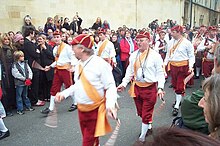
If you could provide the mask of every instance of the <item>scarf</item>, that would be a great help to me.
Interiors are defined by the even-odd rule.
[[[130,38],[126,38],[125,36],[125,38],[128,43],[130,47],[130,52],[128,53],[133,53],[134,51],[134,44],[132,39]]]

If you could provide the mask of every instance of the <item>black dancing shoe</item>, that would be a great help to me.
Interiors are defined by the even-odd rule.
[[[194,79],[199,79],[199,76],[194,76]]]
[[[77,109],[77,105],[72,104],[68,110],[70,112],[75,111]]]
[[[41,110],[41,113],[44,114],[50,114],[48,113],[53,112],[48,108],[43,109],[45,110]]]
[[[4,132],[0,131],[0,140],[1,140],[11,135],[10,134],[9,130],[8,129],[6,132]]]
[[[153,134],[153,129],[151,128],[152,129],[148,129],[148,130],[145,137],[146,137]]]
[[[177,116],[178,114],[179,109],[175,108],[174,108],[172,112],[173,117],[174,116]]]
[[[169,88],[173,88],[173,87],[172,83],[170,86],[169,84]]]

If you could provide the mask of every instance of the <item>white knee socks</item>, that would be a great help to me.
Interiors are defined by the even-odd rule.
[[[54,109],[55,103],[55,96],[53,96],[51,95],[50,99],[50,103],[49,110],[53,111],[52,110]]]
[[[199,76],[200,72],[200,68],[198,67],[196,67],[196,76]]]
[[[182,95],[180,94],[176,94],[176,103],[174,107],[175,108],[179,109],[179,105],[182,99]]]
[[[141,132],[141,134],[139,138],[141,141],[145,141],[145,137],[148,130],[149,124],[146,124],[142,123]]]
[[[8,131],[8,130],[5,125],[2,118],[0,118],[0,130],[1,132],[5,132]]]

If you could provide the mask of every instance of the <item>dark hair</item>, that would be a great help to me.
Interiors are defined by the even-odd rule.
[[[35,33],[35,28],[31,27],[32,26],[27,26],[24,33],[24,37],[26,37],[30,35],[31,33],[32,35],[34,31]]]
[[[153,140],[146,141],[144,145],[149,146],[219,146],[220,144],[220,142],[208,136],[201,133],[194,132],[194,131],[177,128],[160,128],[156,130],[153,135]]]

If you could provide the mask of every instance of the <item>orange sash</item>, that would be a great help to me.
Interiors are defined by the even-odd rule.
[[[188,60],[185,60],[181,61],[169,61],[168,66],[168,71],[170,71],[170,65],[178,67],[183,66],[185,66],[189,64],[189,61]]]
[[[173,55],[175,51],[180,44],[183,40],[183,38],[182,38],[170,49],[170,53],[169,56],[170,58],[172,54]]]
[[[91,84],[86,78],[83,72],[82,67],[83,66],[79,65],[79,72],[81,72],[81,74],[80,78],[85,91],[87,95],[94,103],[92,104],[77,104],[79,110],[83,112],[86,112],[91,111],[97,108],[98,108],[98,114],[96,126],[95,134],[94,136],[96,137],[105,135],[110,132],[112,131],[111,127],[107,119],[106,114],[106,108],[105,103],[106,99],[105,97],[103,98],[101,97],[96,89]]]
[[[100,57],[108,42],[108,39],[104,40],[104,41],[99,48],[98,55]]]
[[[140,61],[137,60],[141,60],[141,62],[144,62],[146,56],[146,60],[147,59],[150,49],[149,47],[147,51],[146,49],[139,57],[139,59],[136,59],[134,65],[134,77],[136,77],[137,73],[137,71],[140,67],[141,66]],[[134,88],[135,84],[140,87],[147,87],[153,84],[154,83],[143,82],[139,82],[135,80],[134,79],[131,83],[130,89],[129,89],[128,93],[129,93],[131,97],[136,97],[134,90]]]
[[[57,49],[57,53],[55,57],[55,61],[58,61],[60,54],[64,48],[65,47],[65,43],[63,42],[62,41],[60,45]],[[56,65],[56,68],[59,69],[70,69],[71,67],[72,66],[68,63],[62,66]]]

